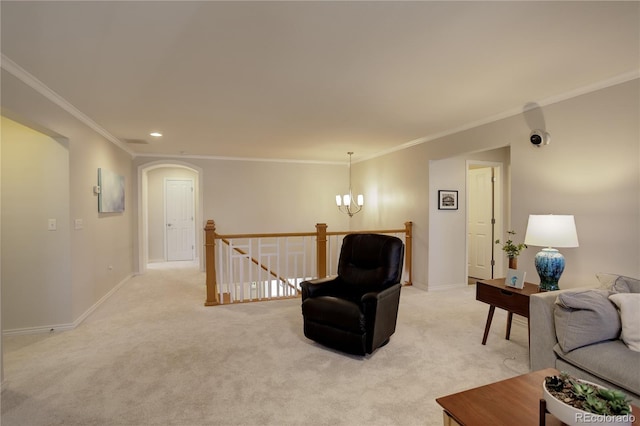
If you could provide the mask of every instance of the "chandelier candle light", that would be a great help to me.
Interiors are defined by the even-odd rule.
[[[357,213],[361,210],[364,203],[363,194],[358,194],[356,199],[354,199],[352,191],[351,180],[351,157],[354,152],[348,152],[349,158],[349,189],[348,194],[342,195],[336,195],[336,203],[340,211],[347,214],[351,217]]]
[[[529,218],[524,243],[528,245],[546,247],[536,254],[535,259],[535,263],[536,269],[540,278],[540,290],[559,290],[558,282],[565,266],[565,260],[563,255],[556,249],[551,247],[563,247],[570,248],[579,246],[578,241],[574,217],[573,215],[530,215]]]

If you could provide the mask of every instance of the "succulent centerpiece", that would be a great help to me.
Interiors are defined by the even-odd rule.
[[[582,424],[586,422],[594,422],[607,425],[631,425],[634,419],[629,400],[626,394],[618,390],[611,390],[590,382],[573,378],[563,371],[560,375],[546,377],[543,385],[544,391],[544,396],[547,406],[547,410],[563,422],[572,425]]]

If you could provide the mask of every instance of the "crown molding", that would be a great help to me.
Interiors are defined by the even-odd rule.
[[[131,150],[128,146],[98,124],[45,84],[8,57],[3,53],[1,53],[0,67],[8,72],[49,100],[73,116],[121,149],[128,153],[131,157],[135,157],[135,152]]]
[[[361,158],[357,162],[369,160],[425,143],[444,137],[517,115],[532,109],[557,103],[583,95],[640,78],[640,68],[590,85],[580,87],[571,91],[535,102],[527,103],[524,107],[511,109],[498,114],[475,121],[438,133],[413,140],[389,149],[384,150],[372,155]]]
[[[141,157],[152,157],[178,159],[182,158],[212,160],[289,163],[335,165],[343,165],[345,162],[304,160],[274,159],[194,155],[176,155],[137,153],[66,100],[12,60],[3,53],[1,53],[0,67],[8,72],[101,135],[129,154],[132,158]],[[438,133],[422,137],[353,161],[353,164],[373,159],[454,134],[520,114],[530,109],[554,104],[589,93],[640,78],[640,70],[634,70],[617,76],[558,95],[527,104],[523,107],[515,108]]]
[[[210,156],[204,155],[190,155],[188,154],[180,155],[160,154],[148,153],[136,153],[134,157],[137,157],[171,159],[177,160],[182,159],[197,159],[208,160],[231,161],[261,162],[284,163],[329,165],[345,165],[345,162],[333,161],[307,160],[289,159],[279,159],[277,158],[273,159],[267,158],[245,157]]]

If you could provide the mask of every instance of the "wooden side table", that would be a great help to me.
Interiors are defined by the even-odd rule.
[[[489,332],[492,320],[496,307],[506,310],[508,314],[505,339],[509,340],[512,320],[514,313],[527,318],[528,329],[529,327],[529,295],[539,292],[539,286],[525,281],[523,289],[518,289],[506,286],[504,277],[499,279],[477,281],[476,286],[476,300],[489,304],[490,306],[483,337],[482,344],[485,345]]]

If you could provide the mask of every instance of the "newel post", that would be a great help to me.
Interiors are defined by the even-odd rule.
[[[408,280],[407,285],[412,285],[412,223],[412,221],[405,222],[405,266],[408,272]]]
[[[205,259],[206,281],[206,296],[205,306],[212,306],[219,305],[220,303],[217,287],[216,278],[215,255],[215,222],[212,220],[208,220],[204,229],[205,233]]]
[[[318,278],[322,278],[326,277],[327,273],[326,256],[326,250],[327,238],[326,234],[327,226],[325,223],[316,223],[316,230],[317,234],[316,239],[317,266]]]

